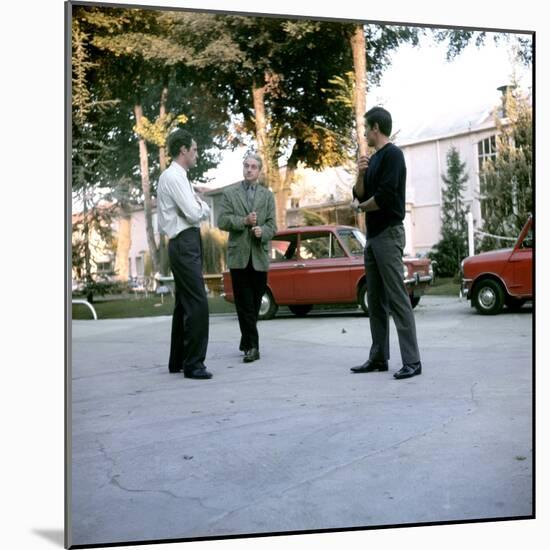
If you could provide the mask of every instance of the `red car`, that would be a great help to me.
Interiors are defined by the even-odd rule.
[[[315,304],[359,304],[368,313],[365,270],[363,257],[365,242],[365,237],[361,231],[351,226],[331,226],[327,225],[290,228],[277,232],[272,241],[270,251],[271,264],[268,276],[268,288],[263,297],[260,312],[260,319],[271,319],[276,313],[279,305],[286,305],[295,314],[299,316],[306,315]],[[417,305],[425,289],[433,280],[433,271],[430,259],[404,258],[404,283],[408,290],[413,308]],[[224,271],[223,278],[225,300],[234,302],[230,273]]]
[[[469,300],[479,313],[487,315],[496,314],[502,311],[504,305],[511,309],[519,309],[528,300],[533,298],[532,248],[533,244],[532,217],[530,216],[523,228],[513,248],[499,250],[482,253],[466,258],[461,264],[461,275],[462,279],[461,294]]]

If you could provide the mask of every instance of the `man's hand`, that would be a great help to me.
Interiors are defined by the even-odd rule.
[[[360,212],[359,204],[360,204],[357,198],[356,198],[350,203],[350,207],[353,211],[357,212]]]
[[[257,222],[257,216],[256,212],[252,212],[248,214],[245,219],[245,225],[248,225],[252,227],[256,226]]]
[[[261,238],[262,234],[262,228],[259,226],[254,226],[253,228],[252,226],[252,231],[256,238]]]
[[[209,190],[209,188],[205,186],[199,185],[193,185],[193,188],[197,197],[202,201],[205,201],[205,197],[204,193]]]
[[[360,173],[364,173],[365,171],[368,167],[369,161],[369,157],[367,156],[360,156],[358,160],[357,166],[359,174]]]

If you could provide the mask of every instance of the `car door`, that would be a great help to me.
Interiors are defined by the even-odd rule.
[[[306,304],[327,303],[336,303],[349,300],[349,280],[350,260],[339,241],[331,231],[325,231],[305,232],[300,234],[297,268],[294,272],[294,295],[296,303]]]
[[[271,290],[274,299],[277,304],[290,304],[294,303],[294,273],[297,268],[297,254],[298,238],[296,233],[277,235],[272,238],[270,249],[270,266],[268,274],[268,285]]]
[[[510,256],[509,263],[512,268],[511,273],[511,278],[507,283],[508,291],[514,296],[532,296],[532,227],[529,227],[527,231],[519,241]]]

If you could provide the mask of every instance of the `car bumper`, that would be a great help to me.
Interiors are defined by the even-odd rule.
[[[463,298],[469,298],[470,293],[472,285],[472,279],[464,279],[463,277],[461,284],[460,293],[460,297]]]
[[[430,275],[417,275],[413,277],[405,278],[404,281],[405,285],[410,286],[415,286],[420,284],[424,285],[431,284],[433,277]]]

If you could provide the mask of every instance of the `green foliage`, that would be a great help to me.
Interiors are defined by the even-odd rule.
[[[533,210],[533,196],[532,175],[533,171],[532,128],[533,123],[530,99],[516,88],[513,92],[509,90],[506,97],[506,108],[507,118],[502,120],[495,111],[495,119],[498,133],[496,139],[497,153],[495,158],[484,163],[480,176],[480,188],[482,204],[482,213],[484,220],[483,231],[495,235],[513,238],[518,236],[526,220]],[[481,250],[487,250],[503,247],[503,241],[487,237],[481,242]]]
[[[453,147],[447,152],[447,173],[441,175],[445,185],[443,192],[441,240],[434,246],[428,257],[437,262],[437,275],[445,277],[451,277],[458,273],[462,259],[467,256],[468,247],[466,214],[468,210],[463,203],[463,195],[465,183],[469,180],[465,172],[465,163],[461,161],[457,149]]]
[[[111,106],[113,102],[96,100],[90,90],[89,73],[95,65],[90,59],[89,48],[89,37],[80,27],[78,21],[74,19],[72,31],[72,134],[72,187],[74,196],[79,199],[83,208],[82,214],[73,220],[72,231],[72,265],[80,279],[85,280],[88,299],[93,301],[93,295],[96,290],[96,281],[93,274],[94,262],[93,254],[98,241],[108,244],[112,242],[112,209],[101,202],[105,193],[102,187],[106,170],[105,157],[110,149],[102,140],[92,122],[94,116]]]
[[[309,226],[326,225],[329,223],[327,219],[320,214],[308,209],[303,209],[301,212],[304,219],[305,225]]]
[[[511,33],[488,33],[484,31],[460,30],[452,29],[454,30],[434,30],[435,39],[440,42],[447,42],[448,46],[447,55],[447,59],[450,61],[456,58],[468,45],[473,40],[477,48],[481,46],[486,42],[488,37],[492,36],[495,44],[505,43],[512,45],[516,57],[523,65],[528,67],[532,64],[533,50],[533,38]]]

